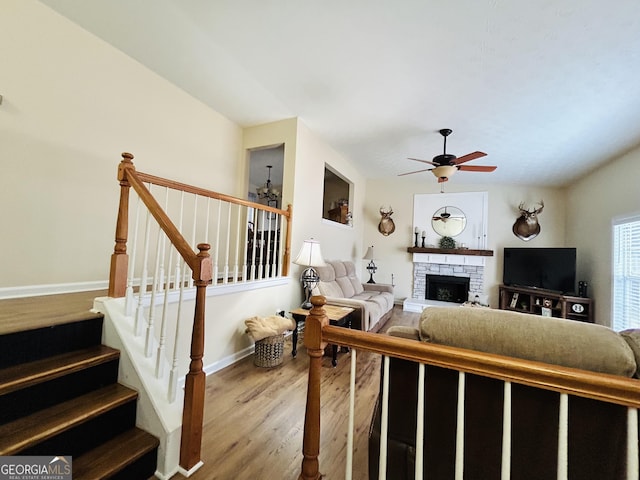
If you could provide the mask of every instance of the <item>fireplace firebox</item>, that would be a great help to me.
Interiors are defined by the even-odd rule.
[[[470,277],[463,277],[443,275],[432,275],[426,274],[426,280],[425,299],[430,300],[434,300],[457,303],[463,303],[467,300],[470,283]]]

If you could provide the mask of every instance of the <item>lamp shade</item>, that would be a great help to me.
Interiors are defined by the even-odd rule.
[[[373,247],[374,246],[370,246],[367,251],[363,259],[370,260],[374,260]]]
[[[312,240],[304,240],[302,247],[293,263],[303,266],[309,266],[313,267],[326,265],[322,256],[319,242]]]

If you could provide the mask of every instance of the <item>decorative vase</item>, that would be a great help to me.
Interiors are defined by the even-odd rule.
[[[442,249],[454,249],[456,246],[455,240],[449,236],[445,236],[440,239],[439,243],[439,247]]]

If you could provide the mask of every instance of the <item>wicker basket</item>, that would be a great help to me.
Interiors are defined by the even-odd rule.
[[[284,334],[263,338],[262,340],[255,341],[255,347],[254,364],[259,367],[273,367],[279,365],[283,362],[284,342]]]

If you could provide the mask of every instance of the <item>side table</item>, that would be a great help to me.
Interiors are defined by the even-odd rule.
[[[333,305],[324,304],[325,313],[329,319],[331,325],[351,328],[351,314],[354,310],[353,308]],[[297,354],[298,324],[305,321],[310,311],[302,308],[298,308],[290,312],[293,318],[297,323],[292,335],[292,356],[295,358]],[[337,352],[338,346],[332,343],[332,365],[337,367]]]

